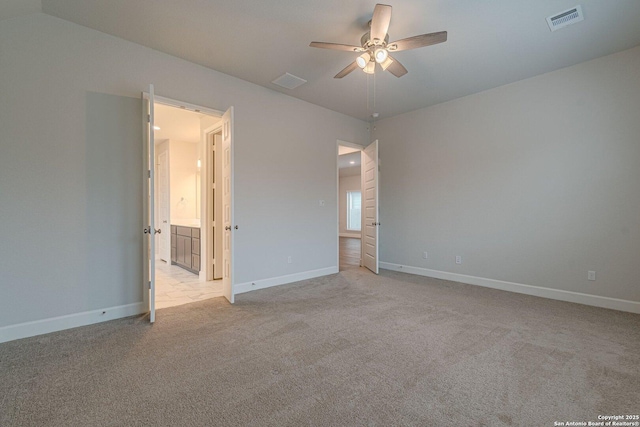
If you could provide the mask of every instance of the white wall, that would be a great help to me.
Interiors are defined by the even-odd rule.
[[[0,21],[0,232],[3,242],[0,255],[0,327],[142,301],[142,129],[140,93],[153,82],[158,95],[220,110],[235,106],[235,217],[239,230],[235,232],[235,281],[239,283],[337,266],[335,141],[339,139],[363,143],[369,139],[366,123],[132,43],[42,13]],[[287,264],[287,255],[294,255],[293,264]],[[319,207],[318,199],[326,200],[326,207]]]
[[[170,215],[171,221],[178,220],[194,220],[199,217],[199,203],[198,199],[200,196],[197,192],[200,184],[195,181],[200,179],[198,172],[197,163],[199,155],[198,144],[189,142],[169,140],[169,153],[170,165],[169,169],[170,185]]]
[[[362,233],[355,231],[347,230],[347,192],[352,191],[361,191],[361,177],[359,173],[358,175],[344,176],[339,176],[339,232],[341,236],[350,237],[360,237]]]
[[[384,262],[639,302],[638,262],[640,249],[640,46],[632,49],[502,87],[377,122],[374,138],[380,140],[381,174],[381,258]],[[597,281],[587,281],[587,270],[597,271]],[[454,263],[456,254],[464,257],[461,266]],[[428,260],[421,259],[423,250],[429,252]]]

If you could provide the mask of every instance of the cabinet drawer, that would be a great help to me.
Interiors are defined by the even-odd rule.
[[[181,236],[191,237],[191,229],[192,228],[188,227],[177,226],[177,234]]]
[[[176,234],[177,232],[177,226],[173,225],[170,226],[171,230],[170,233],[172,234]]]
[[[192,255],[192,263],[191,267],[193,270],[200,271],[200,256],[198,255]]]
[[[198,255],[200,255],[200,239],[198,239],[194,238],[193,240],[192,238],[192,253]]]
[[[200,237],[200,229],[198,228],[192,228],[191,231],[191,237],[199,239]]]

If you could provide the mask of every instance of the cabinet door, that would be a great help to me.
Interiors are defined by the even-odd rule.
[[[184,237],[182,236],[176,236],[177,240],[177,246],[176,263],[184,265],[185,261],[185,246]]]
[[[184,263],[187,268],[192,268],[192,242],[190,237],[185,237],[179,236],[184,239]]]
[[[175,234],[171,234],[171,261],[173,262],[177,262],[177,235]]]

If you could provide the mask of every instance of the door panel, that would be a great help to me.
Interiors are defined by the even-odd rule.
[[[363,265],[378,275],[379,270],[378,249],[378,231],[379,227],[378,214],[378,143],[377,139],[362,151],[362,164],[361,168],[363,196],[362,205],[362,222],[363,226],[362,247],[362,253]]]
[[[233,106],[223,114],[222,121],[222,141],[221,145],[222,149],[222,170],[223,192],[222,197],[223,217],[222,221],[223,235],[222,262],[223,268],[222,282],[223,286],[223,295],[232,303],[234,302],[233,281],[233,217]]]
[[[144,127],[143,136],[143,148],[145,163],[143,180],[144,184],[144,219],[145,229],[143,230],[145,243],[143,246],[143,258],[145,261],[145,271],[146,283],[143,283],[143,293],[148,305],[151,323],[155,322],[155,265],[156,241],[155,236],[156,232],[155,225],[155,196],[154,192],[155,168],[154,125],[154,87],[150,84],[148,96],[143,95],[143,101],[144,111],[143,118],[146,122]]]

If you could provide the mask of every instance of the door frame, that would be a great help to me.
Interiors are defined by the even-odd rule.
[[[157,95],[154,90],[153,100],[155,104],[159,104],[187,110],[220,118],[221,119],[226,110],[223,111],[182,101]],[[201,227],[201,233],[204,233],[201,239],[201,254],[206,255],[203,251],[206,251],[206,231],[203,222],[203,213],[206,213],[206,207],[204,195],[206,188],[206,174],[200,173]],[[143,298],[145,305],[148,305],[148,298],[147,277],[149,275],[145,273],[143,284]],[[205,169],[209,167],[205,153],[200,152],[201,166],[201,170]],[[202,261],[201,263],[201,270],[199,277],[199,281],[206,281],[206,271],[202,272]],[[150,96],[148,91],[142,91],[143,99],[148,100]],[[206,149],[207,140],[202,140],[201,149]],[[146,207],[148,202],[144,197],[143,204],[143,211]],[[206,128],[201,134],[201,138],[205,136],[205,132],[210,128]],[[215,128],[221,128],[221,124],[212,126]],[[143,120],[146,125],[146,120],[143,116]],[[234,255],[233,249],[230,257]],[[204,221],[208,223],[208,218]],[[205,265],[205,269],[210,267]]]
[[[337,262],[338,271],[340,264],[340,197],[339,152],[339,147],[342,146],[356,149],[360,151],[364,150],[365,146],[337,139],[336,144],[335,158],[336,160],[336,205],[337,217],[336,226],[337,246],[336,250]],[[361,226],[361,243],[363,240],[363,230]],[[361,249],[360,266],[362,266],[362,251]],[[362,174],[362,164],[361,166],[361,176]]]

